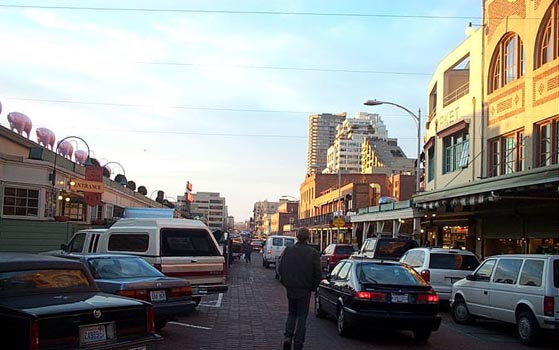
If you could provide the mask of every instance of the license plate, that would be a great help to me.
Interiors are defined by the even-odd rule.
[[[161,302],[166,300],[166,296],[165,291],[151,291],[150,293],[150,297],[152,302]]]
[[[114,325],[110,323],[105,323],[101,324],[97,324],[88,326],[81,326],[79,331],[80,335],[80,344],[89,344],[103,342],[110,340],[114,338]]]
[[[391,301],[394,303],[408,303],[408,294],[392,294],[391,297]]]

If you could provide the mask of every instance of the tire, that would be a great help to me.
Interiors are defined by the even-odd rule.
[[[155,322],[155,326],[156,332],[158,332],[167,325],[167,320],[156,320]]]
[[[452,306],[451,311],[452,318],[456,323],[461,324],[470,324],[474,322],[474,317],[470,314],[466,304],[464,300],[460,298],[455,300]]]
[[[338,308],[337,321],[337,331],[340,336],[344,337],[348,337],[350,334],[350,327],[348,322],[346,318],[346,314],[342,305],[341,304]]]
[[[318,318],[324,318],[326,317],[326,313],[324,310],[320,301],[319,293],[317,291],[315,294],[315,316]]]
[[[414,337],[417,341],[424,341],[428,340],[431,334],[431,330],[426,330],[420,329],[422,330],[415,330],[413,331]]]
[[[193,297],[192,300],[196,303],[196,307],[200,304],[201,300],[201,297]]]
[[[539,338],[540,332],[540,328],[538,323],[536,319],[531,311],[522,311],[517,318],[517,329],[518,335],[522,343],[529,345],[536,343]]]
[[[266,263],[264,259],[264,258],[263,256],[262,262],[262,266],[265,267],[266,267]]]
[[[266,269],[269,268],[270,264],[269,262],[265,261],[263,261],[263,265]]]

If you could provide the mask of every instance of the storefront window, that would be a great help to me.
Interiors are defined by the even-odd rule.
[[[466,245],[466,241],[468,233],[468,226],[445,226],[443,229],[443,248],[454,248],[465,249]]]
[[[486,239],[485,242],[484,252],[484,256],[496,255],[503,254],[519,254],[523,253],[522,249],[523,241],[520,239]]]

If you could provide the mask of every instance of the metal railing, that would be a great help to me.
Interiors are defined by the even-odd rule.
[[[466,95],[469,93],[469,81],[468,81],[451,92],[446,95],[443,100],[443,105],[446,106]]]

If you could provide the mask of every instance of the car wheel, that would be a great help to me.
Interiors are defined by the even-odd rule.
[[[155,323],[155,328],[157,332],[158,332],[167,325],[167,320],[156,320]]]
[[[315,295],[315,316],[318,318],[323,318],[327,315],[326,314],[322,306],[318,292],[316,292]]]
[[[265,267],[266,267],[265,263],[266,263],[263,257],[262,262],[262,266]]]
[[[265,262],[264,260],[263,265],[266,269],[269,268],[270,263],[266,261]]]
[[[459,324],[471,324],[474,320],[473,316],[470,314],[466,304],[463,299],[456,299],[452,305],[451,314],[454,321]]]
[[[540,328],[537,321],[532,312],[528,311],[524,311],[518,316],[517,321],[517,329],[519,337],[522,343],[527,344],[531,344],[535,343],[539,336]]]
[[[339,308],[337,318],[337,330],[339,335],[343,337],[346,337],[350,335],[350,329],[343,306],[340,305]]]
[[[419,341],[425,341],[429,338],[431,334],[431,330],[413,330],[414,338]]]

